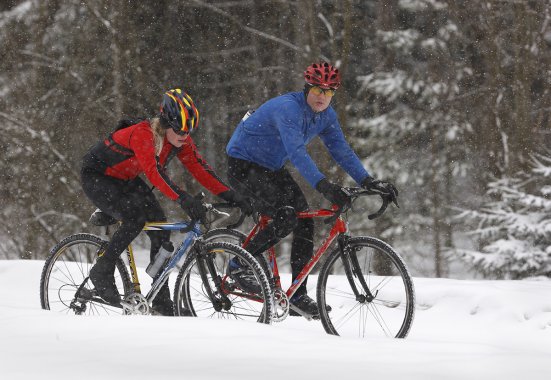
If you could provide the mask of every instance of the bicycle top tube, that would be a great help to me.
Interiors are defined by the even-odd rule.
[[[180,222],[149,222],[145,224],[143,231],[151,231],[166,230],[177,231],[184,230],[189,228],[189,222],[182,221]],[[200,226],[196,223],[192,230],[197,233],[201,234]]]
[[[333,216],[338,209],[338,206],[334,205],[330,209],[326,209],[308,210],[307,211],[297,212],[297,217],[301,219],[310,218],[325,217],[329,217]]]
[[[325,217],[329,217],[333,216],[338,209],[338,206],[334,205],[329,209],[322,209],[310,210],[298,212],[296,214],[298,218],[303,219],[312,218]],[[266,221],[273,219],[269,216],[265,215],[261,215],[260,219]]]

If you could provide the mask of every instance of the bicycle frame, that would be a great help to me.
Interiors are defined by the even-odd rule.
[[[348,232],[347,223],[339,216],[335,221],[328,235],[307,264],[303,268],[286,292],[287,297],[290,298],[294,295],[298,287],[304,282],[305,278],[309,275],[313,268],[338,236]],[[338,206],[333,206],[330,210],[326,209],[313,210],[296,213],[299,219],[316,218],[329,217],[333,216],[338,209]],[[275,281],[275,285],[281,289],[281,284],[274,245],[268,249],[269,261]],[[251,240],[261,229],[265,228],[271,219],[269,216],[261,216],[258,222],[253,228],[243,243],[244,249]]]
[[[150,290],[145,297],[148,302],[152,301],[161,287],[167,279],[170,273],[176,266],[193,245],[196,240],[202,235],[202,233],[197,223],[190,229],[189,223],[185,222],[151,222],[146,224],[142,231],[158,231],[162,230],[177,231],[187,231],[183,241],[175,251],[171,258],[154,279]],[[141,289],[135,263],[135,260],[131,244],[127,248],[127,255],[129,263],[134,291],[141,294]]]

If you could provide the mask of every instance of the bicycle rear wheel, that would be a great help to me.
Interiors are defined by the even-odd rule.
[[[247,251],[233,244],[222,242],[211,242],[205,244],[200,251],[192,250],[181,269],[177,278],[174,293],[176,315],[182,315],[197,316],[207,318],[248,320],[268,324],[272,322],[273,299],[266,276],[259,264]],[[260,293],[251,293],[241,289],[227,274],[228,263],[234,258],[238,258],[242,268],[250,268],[256,281],[260,286]]]
[[[344,255],[337,248],[329,255],[320,272],[317,287],[317,299],[320,310],[320,318],[327,333],[335,335],[365,338],[388,337],[405,338],[410,330],[414,315],[415,296],[412,280],[402,259],[389,245],[378,239],[367,237],[349,238]],[[328,313],[326,308],[329,303],[333,310]],[[345,268],[352,268],[351,272]],[[353,291],[357,289],[358,295]]]
[[[95,261],[99,252],[106,246],[108,242],[92,234],[76,234],[66,238],[52,248],[43,268],[40,283],[40,291],[41,305],[43,309],[61,312],[69,314],[74,313],[80,315],[98,315],[123,314],[123,308],[112,306],[106,303],[96,295],[93,286],[88,278],[89,272]],[[129,294],[132,290],[132,283],[123,261],[119,258],[116,263],[115,280],[118,289],[121,294]]]

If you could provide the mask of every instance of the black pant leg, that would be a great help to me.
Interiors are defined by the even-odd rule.
[[[273,218],[277,215],[277,210],[283,207],[293,207],[295,211],[304,211],[309,209],[307,201],[300,187],[285,168],[274,172],[250,162],[229,157],[228,162],[228,177],[231,185],[238,191],[257,200],[255,204],[261,213],[268,215]],[[313,240],[314,224],[312,219],[294,219],[289,215],[287,220],[282,220],[277,223],[272,223],[265,229],[259,232],[249,244],[248,249],[252,254],[258,254],[275,244],[293,230],[293,238],[291,254],[291,262],[293,281],[313,255]],[[297,295],[306,294],[306,279],[297,291]]]
[[[153,195],[149,190],[149,195],[144,189],[145,183],[140,179],[132,181],[124,181],[91,171],[83,171],[81,178],[84,192],[98,208],[121,221],[120,227],[115,231],[105,252],[105,256],[115,260],[137,236],[141,231],[151,215],[165,217],[158,203]]]
[[[239,192],[251,198],[253,201],[255,209],[262,214],[275,218],[279,206],[278,197],[278,193],[282,191],[276,185],[273,180],[273,172],[268,169],[251,162],[230,157],[228,159],[228,179],[231,186]],[[285,236],[281,231],[277,234],[275,222],[271,222],[253,238],[246,249],[254,255],[261,253],[271,246],[275,245],[279,240]]]
[[[292,279],[295,280],[299,273],[312,257],[313,253],[313,246],[314,224],[313,219],[309,218],[307,219],[298,219],[296,225],[293,230],[293,237],[291,249],[291,259]],[[294,208],[295,212],[306,211],[309,207],[305,196],[299,186],[288,171],[284,171],[277,176],[278,187],[286,189],[287,196],[284,202]],[[307,277],[297,290],[295,294],[299,296],[306,293]]]
[[[146,222],[163,222],[167,220],[166,216],[160,204],[149,186],[139,177],[133,181],[133,185],[135,188],[135,192],[141,200],[144,214],[145,214]],[[171,231],[167,230],[163,230],[159,231],[147,231],[146,233],[150,240],[150,261],[152,261],[159,251],[162,244],[167,241],[170,241]]]

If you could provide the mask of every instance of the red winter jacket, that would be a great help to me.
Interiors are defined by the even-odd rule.
[[[192,175],[199,182],[213,194],[218,195],[230,189],[216,176],[211,167],[203,160],[190,136],[182,147],[176,148],[165,138],[159,158],[155,154],[154,137],[148,120],[139,123],[112,133],[108,138],[94,146],[84,159],[84,167],[91,168],[106,175],[125,180],[130,180],[135,178],[143,172],[150,182],[169,198],[175,200],[185,192],[169,178],[165,171],[167,164],[175,155]]]

